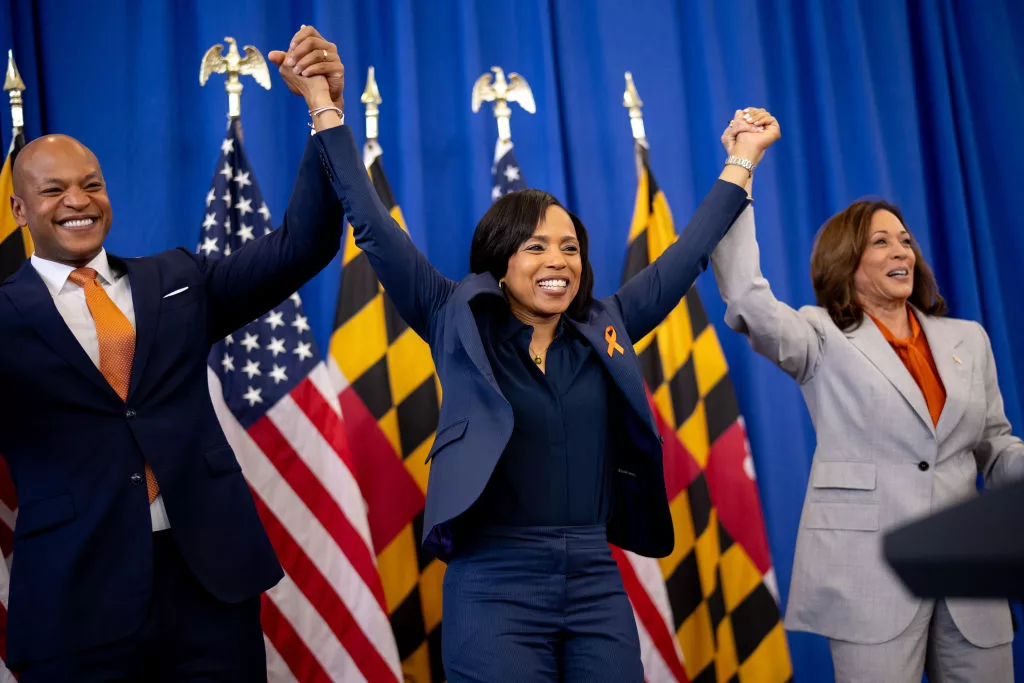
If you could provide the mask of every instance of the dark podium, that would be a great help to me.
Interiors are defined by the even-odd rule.
[[[980,497],[888,532],[884,539],[884,557],[910,590],[919,597],[983,597],[1024,598],[1024,481],[1008,486],[984,492]]]

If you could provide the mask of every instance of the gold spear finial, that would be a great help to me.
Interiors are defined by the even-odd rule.
[[[483,102],[494,102],[493,108],[498,124],[498,141],[507,142],[511,141],[510,125],[511,109],[508,105],[509,102],[516,102],[529,113],[535,113],[536,107],[532,91],[524,78],[516,73],[510,73],[507,82],[503,70],[497,66],[490,68],[494,75],[492,84],[490,73],[485,73],[476,80],[472,92],[472,112],[477,113]]]
[[[248,44],[244,48],[244,57],[240,56],[235,39],[231,37],[224,37],[229,46],[228,53],[224,57],[221,43],[217,44],[208,49],[202,59],[199,76],[200,86],[205,85],[211,73],[227,73],[225,86],[229,100],[229,118],[240,118],[240,95],[243,88],[239,76],[248,75],[253,77],[258,84],[268,90],[271,88],[270,74],[264,56],[254,47]]]
[[[3,90],[9,94],[9,98],[12,117],[13,134],[16,136],[22,133],[24,125],[23,102],[22,93],[26,88],[15,63],[12,50],[9,49],[7,67]]]
[[[646,142],[646,137],[642,109],[643,103],[636,88],[631,72],[627,71],[625,73],[626,88],[623,97],[623,106],[627,108],[629,112],[630,122],[634,140],[641,142]]]
[[[382,100],[375,77],[375,69],[371,65],[368,70],[367,83],[359,101],[365,105],[366,133],[367,140],[376,140],[378,137],[378,128],[379,106],[382,102]]]

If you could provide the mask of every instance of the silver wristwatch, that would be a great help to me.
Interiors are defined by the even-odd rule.
[[[756,165],[746,158],[731,155],[725,160],[725,165],[736,165],[746,169],[751,176]]]

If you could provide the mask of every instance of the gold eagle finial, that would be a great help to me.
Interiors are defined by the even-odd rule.
[[[235,39],[231,37],[224,37],[229,46],[227,55],[223,55],[223,48],[220,43],[209,48],[202,58],[199,77],[200,85],[205,85],[210,75],[214,73],[227,73],[225,88],[229,97],[229,117],[236,118],[240,116],[240,96],[243,86],[239,77],[247,75],[252,76],[259,85],[268,90],[271,88],[270,74],[266,61],[258,49],[250,45],[244,46],[244,56],[239,53]]]
[[[483,102],[494,102],[494,114],[498,122],[499,141],[511,141],[510,125],[511,109],[508,105],[509,102],[516,102],[531,115],[536,112],[535,100],[531,89],[526,80],[515,72],[510,73],[507,81],[503,70],[499,67],[495,66],[491,68],[492,73],[485,73],[476,80],[472,90],[471,108],[474,113],[478,112]]]

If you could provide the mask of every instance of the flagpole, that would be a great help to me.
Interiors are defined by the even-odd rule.
[[[382,100],[377,83],[375,79],[375,70],[373,66],[368,67],[367,83],[359,101],[365,105],[366,143],[372,141],[376,142],[378,138],[378,132],[379,106],[382,102]]]
[[[240,98],[243,87],[240,76],[252,76],[256,82],[266,90],[271,89],[271,81],[267,64],[261,52],[251,45],[244,46],[244,57],[239,53],[235,39],[231,37],[224,37],[229,47],[225,56],[222,44],[215,44],[208,49],[202,58],[199,77],[200,85],[204,87],[211,73],[226,73],[225,89],[228,95],[228,113],[229,123],[240,118],[241,110]]]
[[[623,95],[623,106],[628,109],[631,127],[634,140],[646,146],[646,136],[642,110],[643,104],[635,85],[631,72],[627,71],[625,73],[626,88]]]
[[[17,68],[13,55],[13,50],[8,49],[8,60],[3,90],[8,93],[12,118],[12,125],[13,131],[12,140],[23,133],[24,124],[23,101],[22,94],[26,87]]]
[[[644,170],[644,162],[641,150],[649,150],[642,110],[643,104],[630,71],[625,71],[625,78],[626,86],[623,96],[623,106],[628,109],[631,128],[635,146],[635,153],[636,170],[638,179],[642,177]]]

